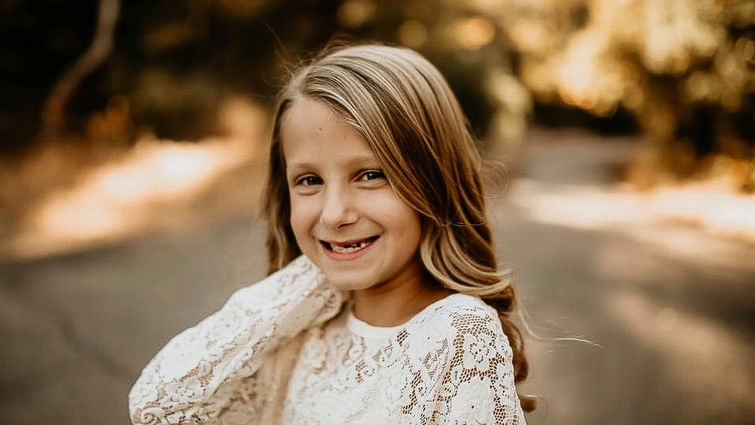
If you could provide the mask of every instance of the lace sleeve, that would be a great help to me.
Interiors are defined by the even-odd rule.
[[[341,306],[341,295],[326,283],[323,274],[303,255],[284,268],[253,285],[242,289],[234,293],[222,309],[173,338],[148,364],[129,393],[129,408],[132,422],[137,425],[210,423],[229,407],[233,387],[243,380],[247,380],[257,371],[264,356],[308,327],[326,321],[337,314]]]
[[[512,360],[512,351],[507,338],[501,328],[496,314],[479,309],[475,309],[453,315],[452,326],[456,330],[448,366],[441,380],[442,384],[440,392],[437,396],[442,400],[442,411],[447,415],[443,423],[460,424],[493,424],[526,425],[515,387]]]

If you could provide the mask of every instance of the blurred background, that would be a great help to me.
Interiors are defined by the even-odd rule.
[[[528,340],[531,374],[521,391],[543,396],[538,410],[528,417],[531,424],[754,424],[755,416],[755,0],[174,0],[124,1],[0,0],[0,339],[0,406],[5,424],[127,424],[127,392],[145,364],[169,338],[219,308],[233,291],[265,275],[264,224],[258,216],[273,96],[292,67],[332,40],[372,40],[411,47],[428,57],[448,79],[463,106],[488,163],[489,210],[501,265],[512,268],[533,330],[544,337],[584,337],[594,344]]]

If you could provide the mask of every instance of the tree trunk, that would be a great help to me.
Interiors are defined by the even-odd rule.
[[[109,55],[112,49],[114,33],[120,10],[120,0],[100,0],[97,27],[91,45],[79,58],[58,80],[44,104],[42,112],[42,128],[40,138],[44,141],[53,141],[60,136],[64,126],[65,109],[68,102],[83,78],[89,74],[100,65]]]

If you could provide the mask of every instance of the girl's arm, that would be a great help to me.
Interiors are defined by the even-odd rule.
[[[131,419],[134,424],[171,424],[210,423],[229,407],[233,393],[232,389],[259,369],[262,358],[310,326],[324,322],[336,315],[341,308],[341,295],[326,283],[323,274],[303,255],[284,268],[253,285],[242,289],[233,294],[222,309],[172,339],[145,368],[128,395]]]

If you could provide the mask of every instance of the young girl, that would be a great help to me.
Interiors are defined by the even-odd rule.
[[[518,396],[514,385],[528,375],[520,332],[508,318],[517,301],[512,286],[498,273],[480,180],[480,160],[459,105],[440,73],[426,59],[407,49],[366,44],[332,51],[298,70],[281,93],[275,112],[266,203],[270,276],[235,293],[221,310],[171,340],[146,367],[128,396],[133,424],[526,424],[522,411],[534,409],[532,399]]]

